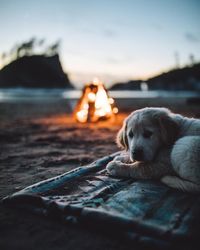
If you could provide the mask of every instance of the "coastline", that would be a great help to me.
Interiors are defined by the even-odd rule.
[[[35,89],[16,88],[12,89],[0,89],[0,121],[20,119],[33,118],[63,114],[72,114],[76,104],[82,94],[81,90],[51,89]],[[174,112],[182,113],[183,112],[190,116],[199,116],[200,92],[175,91],[108,91],[110,96],[115,99],[119,112],[131,112],[136,109],[153,106],[152,107],[161,106],[169,108]]]

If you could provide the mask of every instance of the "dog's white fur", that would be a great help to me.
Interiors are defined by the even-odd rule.
[[[166,108],[144,108],[131,113],[125,120],[122,127],[117,136],[117,144],[121,147],[125,149],[124,153],[117,157],[107,165],[107,170],[109,174],[122,177],[130,177],[138,179],[161,179],[162,182],[169,186],[183,191],[194,192],[200,192],[200,120],[191,118],[184,117],[178,114],[174,114]],[[135,158],[135,153],[139,148],[141,152],[140,157],[141,159],[137,161]]]

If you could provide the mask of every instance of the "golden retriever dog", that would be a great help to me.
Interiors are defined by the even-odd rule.
[[[200,120],[191,118],[184,117],[181,115],[172,113],[171,111],[165,108],[145,108],[137,110],[132,113],[125,119],[122,127],[117,136],[117,144],[125,150],[123,152],[107,165],[106,169],[110,175],[122,177],[129,177],[137,179],[161,179],[162,182],[169,186],[183,191],[194,192],[200,192]]]

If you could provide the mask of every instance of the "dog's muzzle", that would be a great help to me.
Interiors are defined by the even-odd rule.
[[[133,158],[131,160],[139,161],[143,161],[144,159],[144,153],[142,149],[140,148],[135,149],[131,154],[131,158]]]

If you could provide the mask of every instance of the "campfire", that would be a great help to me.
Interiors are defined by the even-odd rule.
[[[115,102],[113,98],[109,97],[108,93],[105,88],[102,82],[101,83],[98,79],[94,79],[92,83],[87,83],[83,89],[82,95],[76,107],[75,112],[75,117],[77,121],[82,123],[91,122],[96,122],[100,120],[103,120],[108,119],[112,117],[117,113],[118,113],[118,109],[115,105]]]

